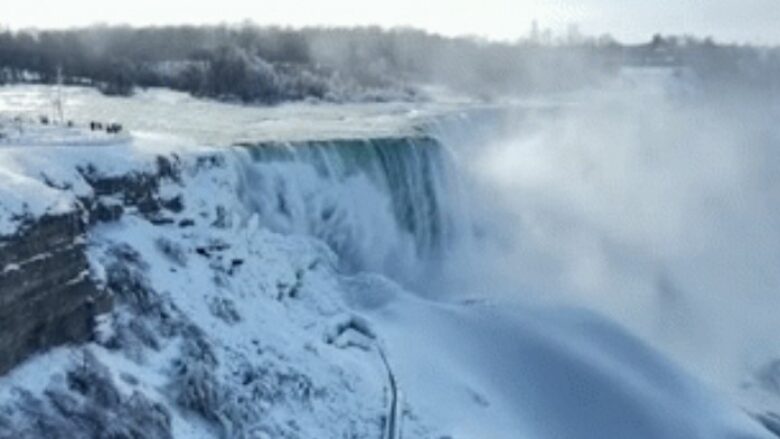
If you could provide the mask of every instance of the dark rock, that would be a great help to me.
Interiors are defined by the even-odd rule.
[[[230,265],[228,269],[227,268],[227,273],[231,276],[235,274],[238,269],[243,265],[245,261],[239,258],[235,258],[230,261]]]
[[[767,414],[758,415],[757,418],[765,428],[775,435],[775,436],[780,437],[780,418],[777,414],[771,413],[765,413]]]
[[[97,403],[106,408],[118,407],[122,397],[112,381],[110,372],[107,367],[99,362],[89,351],[85,351],[82,364],[67,373],[66,377],[69,390],[73,391]]]
[[[103,175],[93,164],[78,169],[82,176],[92,188],[96,198],[107,197],[118,198],[125,207],[133,206],[143,215],[150,218],[159,213],[162,208],[175,212],[180,212],[184,209],[183,199],[179,196],[165,200],[159,199],[159,189],[163,180],[180,183],[181,179],[180,172],[180,165],[178,157],[174,155],[170,157],[158,156],[157,161],[157,170],[153,172],[144,172],[136,171],[121,175]]]
[[[155,240],[155,244],[158,250],[165,255],[167,259],[181,267],[186,267],[188,260],[186,250],[178,243],[164,237],[160,237]]]
[[[216,168],[221,168],[225,166],[225,160],[224,156],[220,155],[202,155],[197,158],[196,163],[196,169],[200,170],[204,170]]]
[[[179,332],[182,318],[181,312],[164,296],[153,290],[145,274],[149,266],[134,249],[125,244],[121,244],[111,248],[108,253],[111,259],[106,262],[107,288],[114,293],[117,303],[128,307],[136,314],[147,317],[146,322],[156,322],[157,326],[154,331],[163,336],[169,337]]]
[[[175,223],[175,220],[172,218],[157,214],[150,214],[152,215],[147,215],[147,219],[154,225],[170,225]]]
[[[179,213],[183,211],[185,206],[184,207],[183,196],[179,195],[172,198],[161,201],[162,207],[170,211],[175,213]]]
[[[192,219],[186,218],[188,219],[182,219],[178,224],[180,228],[183,228],[192,227],[195,225],[195,221]]]
[[[51,382],[41,398],[20,390],[12,405],[1,408],[11,415],[0,430],[0,439],[61,439],[84,438],[139,439],[172,439],[171,415],[163,405],[151,401],[138,391],[127,397],[120,393],[106,367],[87,351],[84,351],[83,363],[68,371],[66,385]]]
[[[111,296],[98,288],[90,276],[90,267],[85,254],[84,224],[78,211],[56,216],[45,216],[23,225],[16,235],[0,237],[0,323],[0,375],[34,353],[65,343],[78,343],[90,340],[92,336],[95,316],[112,308]]]
[[[139,319],[134,319],[129,322],[128,328],[136,338],[138,340],[145,346],[151,349],[158,351],[161,349],[161,344],[154,330],[151,328],[143,321]]]
[[[226,323],[231,325],[241,321],[241,317],[233,301],[228,298],[214,297],[209,300],[209,309],[212,314]]]
[[[181,182],[181,165],[179,156],[172,153],[171,157],[161,156],[157,156],[157,173],[159,177],[169,179],[172,181],[179,183]]]
[[[90,218],[92,223],[99,222],[111,222],[118,221],[124,213],[124,208],[121,204],[109,203],[100,200],[91,208]]]
[[[780,360],[773,360],[760,369],[757,374],[757,378],[763,389],[773,392],[776,395],[780,396]]]
[[[97,169],[90,165],[79,170],[84,179],[89,183],[97,197],[106,196],[116,196],[122,199],[123,203],[127,206],[136,206],[141,213],[157,212],[161,206],[156,196],[159,190],[160,178],[156,175],[139,172],[134,172],[118,176],[109,176],[101,175]]]
[[[137,377],[133,375],[126,372],[122,372],[121,374],[120,372],[120,379],[126,383],[132,386],[136,386],[140,383]]]
[[[212,226],[217,228],[224,229],[229,228],[231,221],[227,210],[222,206],[217,206],[216,211],[216,219],[213,221]]]

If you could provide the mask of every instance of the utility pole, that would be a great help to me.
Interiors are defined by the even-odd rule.
[[[62,93],[62,87],[63,81],[62,70],[61,66],[58,66],[57,71],[55,94],[52,102],[54,109],[54,119],[59,121],[60,124],[64,124],[64,109]]]

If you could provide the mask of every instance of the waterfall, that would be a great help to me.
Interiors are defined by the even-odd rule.
[[[244,143],[239,145],[245,154],[242,197],[252,211],[256,212],[264,224],[281,233],[308,235],[323,240],[340,258],[343,268],[353,271],[366,270],[382,272],[402,281],[412,281],[423,273],[423,268],[438,260],[444,250],[455,243],[462,219],[457,213],[458,191],[452,189],[454,177],[452,156],[440,141],[430,136],[420,136],[332,140],[325,141]]]

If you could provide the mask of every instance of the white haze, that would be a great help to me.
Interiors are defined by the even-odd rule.
[[[580,96],[576,104],[557,111],[528,112],[522,117],[510,118],[501,135],[482,144],[479,150],[458,150],[459,159],[471,172],[469,183],[474,201],[472,215],[483,238],[449,266],[447,291],[540,299],[590,308],[610,316],[725,391],[734,391],[744,378],[780,352],[778,309],[780,305],[780,186],[777,177],[780,166],[780,137],[774,121],[775,109],[757,99],[740,96],[705,98],[661,70],[656,74],[627,73],[611,88]]]
[[[412,26],[447,35],[478,35],[493,39],[514,40],[527,35],[534,20],[543,28],[550,28],[558,35],[566,35],[569,27],[576,25],[589,34],[612,33],[616,38],[629,42],[644,42],[654,33],[693,33],[701,36],[712,35],[721,40],[744,42],[775,43],[780,41],[780,32],[776,24],[780,11],[780,4],[773,0],[721,0],[704,2],[700,0],[659,0],[652,2],[633,0],[559,0],[555,1],[533,0],[458,0],[421,2],[410,0],[398,0],[391,2],[370,2],[354,0],[267,0],[263,2],[250,2],[239,0],[224,0],[220,2],[197,2],[140,0],[122,3],[121,8],[107,8],[99,0],[70,0],[66,8],[54,0],[6,0],[0,24],[17,29],[26,27],[59,28],[90,25],[96,23],[150,25],[237,22],[248,19],[263,24],[302,26],[350,26],[372,24],[386,27]]]

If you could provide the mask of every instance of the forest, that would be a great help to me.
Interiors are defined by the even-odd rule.
[[[246,103],[273,104],[286,101],[309,100],[348,102],[425,99],[425,86],[441,86],[482,99],[576,89],[608,78],[624,65],[669,66],[687,69],[707,83],[716,86],[725,81],[775,91],[780,80],[780,52],[777,48],[715,43],[712,39],[654,35],[646,44],[624,45],[607,36],[545,40],[533,35],[514,42],[499,42],[467,37],[449,38],[410,28],[382,29],[377,27],[292,29],[243,23],[238,25],[145,27],[101,26],[64,30],[6,30],[0,32],[0,83],[63,83],[95,86],[105,94],[127,96],[140,87],[166,87],[199,96]]]

